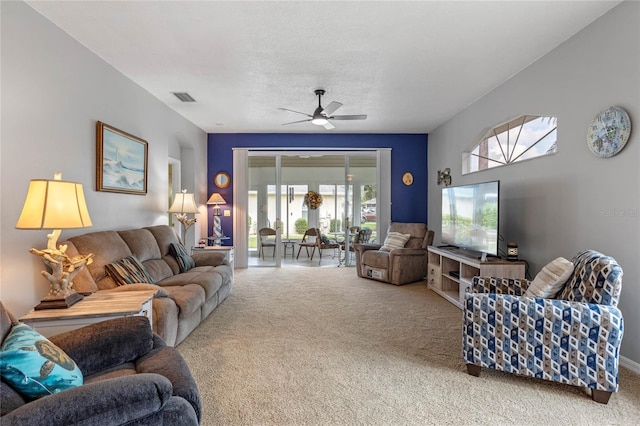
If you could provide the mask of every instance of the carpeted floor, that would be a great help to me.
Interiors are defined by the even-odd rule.
[[[461,357],[461,311],[419,283],[398,287],[356,277],[355,268],[253,268],[236,271],[235,286],[231,296],[178,347],[191,368],[203,398],[203,425],[418,425],[437,424],[582,425],[637,424],[640,419],[640,377],[622,367],[620,374],[620,391],[612,396],[608,406],[592,402],[589,390],[485,370],[479,379],[468,375]]]

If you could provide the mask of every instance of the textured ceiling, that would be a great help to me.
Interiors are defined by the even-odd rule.
[[[270,133],[293,132],[376,133],[428,133],[479,98],[548,52],[615,6],[619,1],[489,1],[360,2],[356,1],[236,2],[134,1],[91,2],[27,1],[31,6],[125,75],[202,129],[212,133]],[[345,104],[335,114],[368,114],[365,121],[335,121],[333,130],[305,123],[282,126],[286,122],[304,119],[302,115],[277,110],[282,107],[311,114],[318,104],[313,89],[326,89],[323,106],[335,100]],[[180,103],[171,92],[188,92],[197,103]]]

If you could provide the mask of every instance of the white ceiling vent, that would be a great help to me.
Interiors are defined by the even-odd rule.
[[[185,102],[196,102],[194,98],[192,96],[185,92],[172,92],[173,95],[177,97],[180,101]]]

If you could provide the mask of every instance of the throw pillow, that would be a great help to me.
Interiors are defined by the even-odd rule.
[[[137,283],[154,283],[153,279],[136,257],[132,255],[112,263],[105,266],[106,271],[114,280],[119,285],[123,285]]]
[[[385,239],[383,245],[379,250],[386,251],[390,251],[394,249],[404,248],[410,237],[410,234],[402,234],[398,232],[389,232]]]
[[[572,262],[562,257],[558,257],[543,267],[543,269],[539,272],[531,283],[524,295],[528,296],[544,298],[553,298],[559,292],[570,277],[574,270],[574,266]]]
[[[175,257],[179,267],[180,272],[184,272],[194,267],[195,267],[195,260],[191,256],[183,245],[179,244],[171,243],[170,246],[170,253]]]
[[[14,323],[0,350],[0,366],[2,379],[10,384],[18,392],[27,398],[34,399],[83,385],[83,377],[82,373],[73,360],[57,346],[27,325],[20,323]]]

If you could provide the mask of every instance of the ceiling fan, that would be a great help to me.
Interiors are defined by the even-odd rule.
[[[321,102],[321,97],[325,94],[325,90],[321,89],[316,89],[315,93],[318,97],[318,106],[312,115],[305,113],[285,108],[277,108],[280,110],[293,112],[298,114],[302,114],[310,118],[307,119],[282,124],[286,125],[310,121],[313,124],[324,127],[324,128],[329,130],[336,127],[329,120],[363,120],[367,118],[367,115],[330,115],[343,105],[342,103],[333,101],[325,108],[322,107]]]

